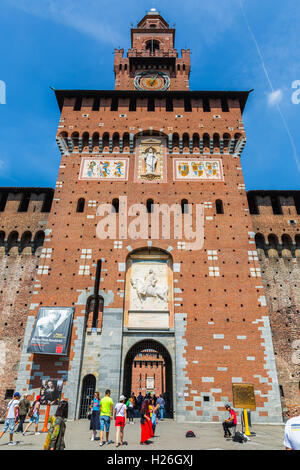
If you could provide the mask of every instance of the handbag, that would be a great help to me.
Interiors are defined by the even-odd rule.
[[[89,410],[87,416],[88,420],[92,420],[91,419],[92,412],[90,411]]]

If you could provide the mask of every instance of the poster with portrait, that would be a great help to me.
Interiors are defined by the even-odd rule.
[[[55,380],[57,379],[52,379],[48,380],[42,380],[42,385],[40,390],[41,404],[44,405],[58,405],[61,398],[61,396],[63,385],[63,380],[61,379]]]
[[[28,354],[29,353],[59,355],[67,355],[68,347],[71,331],[74,312],[74,307],[40,307],[29,343],[27,349]]]

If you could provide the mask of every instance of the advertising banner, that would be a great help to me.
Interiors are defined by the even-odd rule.
[[[41,404],[44,405],[58,405],[60,400],[63,386],[63,380],[61,379],[55,380],[57,379],[52,379],[50,380],[42,380],[42,385],[40,390]]]
[[[39,312],[34,327],[28,346],[27,353],[59,355],[67,355],[68,347],[71,331],[74,312],[74,307],[40,307]]]

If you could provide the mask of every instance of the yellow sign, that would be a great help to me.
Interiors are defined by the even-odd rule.
[[[234,408],[239,408],[246,409],[254,411],[256,410],[255,396],[254,391],[254,385],[250,384],[242,384],[238,383],[240,384],[232,384],[233,394],[233,402]]]

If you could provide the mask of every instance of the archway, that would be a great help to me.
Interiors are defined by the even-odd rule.
[[[89,409],[90,404],[95,392],[96,384],[96,379],[94,375],[90,374],[84,377],[82,383],[82,387],[81,400],[79,414],[79,419],[86,419]]]
[[[161,392],[165,400],[165,409],[167,417],[173,418],[173,391],[172,368],[172,360],[170,354],[164,345],[153,339],[145,339],[138,342],[131,347],[126,356],[124,364],[123,394],[128,398],[133,391],[136,396],[141,392],[144,397],[148,393],[154,393],[157,397]]]

